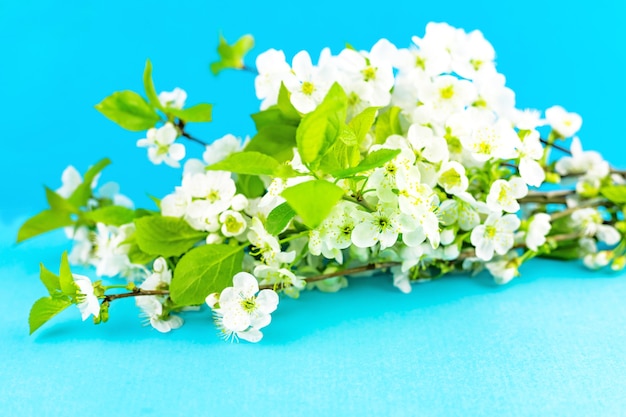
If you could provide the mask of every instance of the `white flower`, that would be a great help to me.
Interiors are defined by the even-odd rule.
[[[185,156],[186,151],[184,145],[178,143],[174,143],[178,135],[176,128],[169,122],[159,128],[150,128],[147,133],[147,138],[141,139],[137,141],[137,147],[148,147],[148,158],[153,164],[158,165],[164,162],[168,165],[175,168],[180,167],[180,162]]]
[[[216,216],[229,208],[232,200],[236,193],[236,186],[229,172],[221,171],[208,171],[205,173],[201,173],[183,177],[182,187],[187,194],[194,198],[187,208],[187,214],[192,218],[203,218],[209,216]]]
[[[598,240],[611,246],[617,244],[621,239],[621,234],[612,226],[603,224],[603,220],[599,211],[593,208],[583,208],[575,211],[571,216],[571,225],[575,228],[580,229],[585,236],[591,237],[595,236]]]
[[[209,166],[221,161],[231,154],[242,151],[242,143],[238,138],[231,134],[227,134],[221,138],[216,140],[206,147],[203,157],[204,162]]]
[[[289,84],[291,79],[295,77],[286,61],[284,52],[272,49],[260,54],[256,60],[256,67],[259,74],[255,79],[255,86],[257,98],[262,99],[261,109],[265,109],[272,105],[276,104],[281,83]]]
[[[56,190],[57,194],[64,198],[69,198],[76,189],[82,182],[82,177],[80,173],[76,169],[76,168],[70,165],[63,171],[62,176],[62,186]]]
[[[587,268],[592,269],[600,269],[608,265],[611,259],[611,251],[600,251],[598,252],[585,255],[583,259],[583,263]]]
[[[541,144],[539,134],[536,130],[532,130],[531,132],[524,136],[518,148],[518,157],[520,158],[519,171],[521,177],[529,186],[539,187],[545,179],[545,171],[538,161],[542,158],[544,151],[543,147]]]
[[[164,314],[163,310],[163,306],[156,296],[141,296],[135,297],[136,305],[142,310],[142,314],[149,322],[151,326],[161,333],[166,333],[182,326],[183,322],[182,318],[178,316],[169,314],[170,313]]]
[[[313,66],[309,54],[305,51],[301,51],[295,55],[292,61],[292,70],[295,77],[289,79],[286,85],[287,89],[291,92],[291,101],[296,110],[302,113],[308,113],[315,109],[319,103],[321,103],[330,87],[333,76],[331,71],[332,67],[327,65],[320,68]]]
[[[541,118],[541,111],[533,109],[528,109],[522,110],[514,109],[511,115],[511,118],[516,127],[521,130],[533,130],[537,128],[545,125],[546,121]]]
[[[72,239],[72,249],[68,257],[68,261],[73,265],[83,265],[85,266],[89,264],[91,252],[93,248],[91,240],[91,233],[87,227],[83,226],[77,228],[71,227],[65,228],[65,233],[68,238]]]
[[[475,87],[470,81],[462,80],[450,75],[442,75],[437,77],[430,83],[424,84],[419,96],[420,101],[424,103],[424,107],[429,110],[432,117],[438,122],[444,122],[451,114],[461,111],[467,106],[474,102],[477,96],[477,92]]]
[[[452,61],[452,67],[454,71],[462,77],[472,80],[485,73],[491,73],[495,72],[495,66],[494,62],[495,56],[495,51],[493,47],[484,37],[481,31],[475,30],[460,38],[460,45],[455,49]]]
[[[516,155],[515,148],[519,147],[520,140],[517,134],[508,122],[503,119],[499,119],[496,123],[483,123],[473,130],[472,136],[461,138],[462,145],[472,152],[473,157],[478,161],[483,162],[492,159],[513,159]]]
[[[573,137],[580,129],[582,124],[582,120],[581,116],[575,113],[570,113],[560,106],[553,106],[545,111],[546,119],[551,128],[563,137]]]
[[[234,338],[240,338],[252,342],[258,342],[262,337],[260,329],[271,323],[271,313],[275,311],[279,301],[278,296],[273,290],[267,289],[259,291],[259,286],[256,278],[251,274],[244,272],[239,272],[233,278],[233,287],[226,287],[218,297],[219,308],[216,308],[215,295],[207,296],[207,304],[214,310],[216,322],[225,339]]]
[[[437,182],[444,189],[446,193],[455,195],[463,193],[467,190],[469,183],[468,179],[465,173],[465,168],[459,163],[455,161],[449,161],[442,164],[437,174],[438,178]]]
[[[187,97],[187,93],[183,90],[177,87],[173,91],[169,92],[161,92],[158,97],[159,101],[163,107],[169,108],[182,109],[184,106]]]
[[[77,306],[81,313],[83,322],[91,315],[98,318],[100,310],[100,305],[98,299],[95,295],[93,286],[91,280],[85,276],[77,274],[72,274],[74,282],[79,288],[79,293]]]
[[[247,224],[245,220],[242,215],[238,212],[229,210],[222,212],[219,216],[219,220],[222,224],[221,229],[223,235],[227,237],[232,237],[237,236],[241,234],[246,230]]]
[[[94,250],[93,255],[90,261],[96,268],[96,276],[107,276],[111,277],[128,272],[131,266],[128,256],[130,248],[130,244],[126,243],[128,238],[134,231],[134,224],[125,225],[120,227],[111,226],[107,226],[101,223],[97,223],[94,241]]]
[[[501,216],[498,214],[491,214],[486,220],[484,224],[479,225],[472,230],[470,238],[472,244],[476,249],[476,256],[484,261],[488,261],[492,259],[494,252],[500,255],[506,254],[512,247],[514,243],[514,232],[520,227],[520,221],[518,217],[512,214]]]
[[[528,248],[534,251],[537,251],[539,247],[545,244],[547,235],[551,229],[550,216],[545,213],[538,213],[531,217],[525,239],[525,243]]]
[[[452,199],[445,200],[441,203],[438,214],[443,224],[449,226],[457,222],[459,226],[462,230],[469,231],[475,228],[480,222],[480,213],[486,214],[491,213],[485,203],[476,201],[472,195],[466,192],[464,192],[457,195]]]
[[[280,245],[276,237],[268,233],[265,229],[261,220],[257,217],[252,217],[251,224],[248,229],[247,238],[254,247],[254,254],[260,256],[262,262],[270,266],[278,266],[284,263],[292,263],[296,255],[295,251],[286,252],[282,252]]]
[[[519,275],[519,270],[520,263],[516,253],[513,252],[500,259],[486,263],[485,266],[493,277],[495,282],[498,284],[503,285],[511,281],[515,277]]]
[[[367,102],[370,106],[383,107],[389,104],[391,96],[390,92],[394,84],[393,65],[394,56],[397,52],[397,48],[386,39],[380,39],[372,48],[370,52],[360,52],[350,49],[345,49],[338,55],[338,65],[343,74],[342,85],[348,94],[355,93],[362,101]]]
[[[163,216],[173,217],[177,217],[182,218],[186,213],[188,207],[192,200],[192,197],[181,187],[176,187],[175,192],[164,197],[161,201],[161,211]]]
[[[351,238],[353,243],[358,247],[363,248],[371,247],[380,241],[380,248],[383,249],[393,246],[396,242],[399,234],[407,229],[407,216],[402,214],[397,208],[392,205],[381,205],[375,212],[369,213],[362,211],[355,212],[357,223],[352,232]]]
[[[291,271],[285,268],[280,268],[264,265],[257,265],[254,270],[254,276],[261,280],[260,283],[264,285],[268,284],[281,286],[287,295],[293,298],[297,298],[299,295],[299,291],[305,288],[307,282],[301,277],[297,276]]]
[[[416,155],[416,157],[425,159],[427,161],[435,163],[441,162],[447,160],[449,155],[447,142],[441,137],[436,136],[430,128],[416,124],[412,124],[409,128],[407,136],[407,139]]]
[[[495,181],[491,186],[490,191],[487,197],[486,202],[489,209],[495,212],[503,211],[513,213],[517,212],[520,208],[520,206],[517,200],[527,195],[528,191],[528,188],[523,180],[519,177],[513,177],[508,181],[500,179]]]
[[[143,290],[158,290],[162,289],[164,290],[168,289],[172,279],[172,271],[168,267],[166,260],[162,256],[154,260],[152,269],[153,271],[139,287]]]
[[[594,151],[583,151],[581,143],[578,137],[574,137],[571,144],[571,156],[566,156],[557,161],[555,167],[556,171],[561,175],[580,174],[587,178],[594,179],[600,179],[606,177],[610,172],[610,167],[607,161],[605,161],[599,153]]]

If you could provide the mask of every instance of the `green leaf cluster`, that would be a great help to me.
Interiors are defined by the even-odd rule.
[[[217,75],[222,71],[228,69],[241,69],[245,68],[244,59],[246,55],[254,46],[254,38],[250,35],[244,35],[231,45],[227,41],[220,33],[220,40],[217,49],[220,59],[210,64],[210,69],[213,74]]]
[[[48,291],[49,295],[38,299],[31,308],[29,316],[29,326],[30,334],[32,334],[44,324],[69,306],[77,302],[79,288],[74,282],[68,260],[66,251],[62,256],[59,276],[53,273],[40,264],[40,279]]]
[[[49,207],[26,221],[19,229],[17,239],[18,243],[44,233],[61,228],[71,226],[77,227],[83,225],[92,226],[96,223],[118,226],[132,222],[136,214],[134,210],[124,207],[112,205],[111,201],[103,199],[97,200],[100,206],[94,209],[88,206],[88,202],[94,198],[92,187],[93,182],[96,177],[104,168],[110,164],[110,160],[105,158],[90,167],[84,175],[83,180],[67,199],[45,186],[46,197]]]
[[[136,92],[126,90],[113,93],[95,106],[103,115],[123,128],[132,131],[143,131],[154,127],[157,123],[170,121],[181,127],[190,122],[210,122],[212,118],[212,104],[202,103],[185,109],[181,109],[165,106],[159,101],[152,77],[152,63],[147,59],[143,75],[143,81],[146,99]]]

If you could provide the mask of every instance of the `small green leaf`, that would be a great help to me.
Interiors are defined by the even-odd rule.
[[[215,76],[225,69],[241,69],[245,67],[244,58],[248,51],[254,47],[254,38],[250,35],[244,35],[232,45],[229,45],[224,37],[220,34],[220,41],[217,50],[220,60],[210,63],[210,69]]]
[[[328,216],[335,205],[342,197],[344,193],[343,189],[332,183],[322,180],[314,180],[295,185],[284,190],[281,194],[295,211],[302,219],[305,225],[312,229],[320,225],[324,219]]]
[[[82,182],[67,200],[76,207],[81,207],[86,205],[92,196],[92,184],[97,175],[112,162],[108,158],[104,158],[89,168],[85,174]]]
[[[41,263],[40,266],[40,279],[48,291],[49,294],[52,295],[56,294],[61,291],[61,289],[59,277],[50,271]]]
[[[49,188],[45,186],[46,198],[48,203],[50,207],[53,211],[59,211],[71,213],[78,213],[78,208],[65,198]]]
[[[184,109],[168,108],[164,111],[168,114],[171,114],[182,120],[186,122],[210,122],[212,119],[212,105],[207,103],[203,103]]]
[[[296,147],[296,127],[287,125],[271,125],[260,129],[243,150],[247,152],[252,151],[263,153],[270,156],[280,162],[284,162],[293,158],[293,148]]]
[[[72,304],[68,299],[62,298],[43,297],[36,301],[30,310],[29,319],[29,326],[31,335],[44,324],[56,315]]]
[[[626,204],[626,185],[608,185],[610,186],[605,186],[601,188],[600,192],[605,198],[614,203],[619,205]]]
[[[369,154],[355,167],[337,171],[330,173],[336,178],[346,178],[362,172],[382,166],[387,162],[396,157],[401,151],[397,149],[380,149]]]
[[[376,122],[375,137],[375,142],[378,144],[382,144],[390,136],[394,134],[402,134],[402,129],[399,118],[401,110],[399,107],[393,106],[378,115],[378,118]]]
[[[19,229],[17,239],[17,243],[19,243],[36,236],[53,230],[73,225],[76,222],[71,218],[69,213],[50,210],[44,210],[26,221]]]
[[[274,126],[282,126],[284,125],[297,127],[300,123],[300,119],[290,119],[286,117],[281,110],[276,105],[268,108],[262,111],[252,114],[251,117],[255,124],[257,132],[264,128]],[[294,135],[294,145],[295,143],[295,133]]]
[[[131,245],[128,254],[129,259],[131,263],[139,265],[146,265],[151,263],[156,257],[156,255],[151,255],[146,253],[142,251],[136,243]]]
[[[354,131],[357,139],[358,144],[361,144],[370,130],[374,123],[378,109],[377,107],[369,107],[364,110],[352,119],[349,124],[350,128]]]
[[[166,257],[179,256],[186,252],[199,242],[206,238],[207,233],[196,230],[190,227],[184,219],[174,217],[146,216],[135,220],[136,228],[135,234],[137,243],[140,249],[144,252],[151,255],[158,255]]]
[[[335,83],[331,88],[321,104],[313,111],[304,116],[296,132],[296,141],[298,150],[303,162],[315,169],[315,164],[326,152],[334,143],[338,136],[341,128],[345,122],[347,107],[347,96],[339,84]]]
[[[143,79],[144,87],[148,101],[153,107],[160,110],[165,110],[159,100],[153,81],[152,74],[152,65],[150,60],[148,59],[146,63],[143,75]]]
[[[59,278],[60,288],[62,292],[66,295],[71,297],[75,297],[79,289],[74,280],[73,275],[70,268],[67,252],[63,252],[61,260]]]
[[[260,197],[265,193],[265,186],[261,180],[258,176],[250,175],[238,175],[236,183],[237,187],[237,192],[242,194],[249,198],[253,198]]]
[[[135,217],[135,211],[126,207],[113,205],[115,206],[108,206],[84,213],[82,217],[95,223],[102,223],[106,225],[119,226],[131,223]]]
[[[285,229],[291,220],[297,214],[289,204],[285,202],[274,208],[269,214],[267,218],[266,224],[266,228],[267,232],[271,234],[276,236]]]
[[[142,131],[153,127],[160,119],[154,108],[135,92],[126,90],[114,93],[95,106],[103,115],[127,130],[136,131]]]
[[[291,95],[285,86],[283,82],[281,82],[281,86],[279,92],[277,103],[277,107],[280,111],[283,117],[288,120],[299,122],[303,118],[291,102],[290,97]]]
[[[264,154],[259,152],[246,151],[244,152],[240,152],[232,153],[223,160],[206,168],[207,170],[230,171],[238,174],[257,175],[274,175],[280,165],[280,163],[270,156]]]
[[[338,139],[346,145],[351,146],[358,145],[358,139],[356,134],[352,128],[347,125],[342,125],[339,131]]]
[[[231,285],[233,276],[242,270],[243,252],[243,247],[226,245],[205,245],[193,249],[183,256],[176,267],[170,288],[170,296],[175,303],[181,306],[202,304],[208,295],[215,292],[219,292]]]

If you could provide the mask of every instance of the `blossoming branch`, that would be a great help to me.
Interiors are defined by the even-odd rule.
[[[587,267],[620,270],[626,265],[625,184],[623,173],[612,168],[598,153],[584,150],[577,136],[583,119],[557,105],[543,111],[516,108],[515,95],[496,68],[494,49],[479,31],[466,32],[443,23],[429,23],[423,37],[414,37],[409,48],[399,48],[383,38],[367,52],[348,47],[335,55],[325,48],[315,64],[306,50],[298,53],[288,62],[283,52],[272,48],[256,57],[256,70],[244,62],[254,40],[246,35],[231,45],[221,38],[218,50],[221,59],[210,66],[215,75],[226,68],[252,72],[261,110],[252,116],[257,130],[250,140],[228,135],[208,142],[191,134],[193,123],[211,122],[211,104],[186,105],[187,93],[181,89],[156,94],[149,61],[144,72],[145,95],[130,91],[115,92],[96,106],[102,114],[127,130],[147,133],[135,143],[146,150],[150,162],[178,169],[183,165],[180,185],[149,209],[136,209],[113,182],[98,187],[100,173],[110,162],[104,158],[82,175],[70,166],[64,171],[60,189],[45,189],[49,207],[26,222],[19,231],[18,242],[61,227],[73,243],[71,251],[63,255],[58,276],[41,265],[41,279],[49,294],[34,303],[29,319],[31,333],[68,306],[77,305],[84,320],[92,315],[95,323],[107,322],[110,306],[116,299],[133,297],[145,321],[162,333],[181,327],[184,314],[204,314],[211,318],[224,339],[259,342],[282,296],[297,298],[302,290],[339,291],[348,285],[348,277],[388,271],[394,286],[408,294],[413,284],[458,271],[473,274],[485,268],[502,285],[519,275],[522,264],[537,256],[565,259],[582,259]],[[70,264],[91,267],[98,281],[71,272]],[[189,146],[200,158],[187,158]]]

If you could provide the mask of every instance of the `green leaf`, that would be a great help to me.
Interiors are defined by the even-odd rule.
[[[266,225],[266,229],[269,234],[276,236],[283,231],[296,214],[289,204],[285,202],[274,208],[269,214],[267,218]]]
[[[347,125],[344,125],[340,127],[338,138],[344,145],[351,146],[358,145],[358,141],[357,136],[353,129]]]
[[[295,126],[283,125],[271,125],[260,129],[247,145],[244,150],[246,152],[254,151],[268,155],[281,162],[293,159],[293,148],[296,147],[296,133],[297,129]]]
[[[152,107],[157,109],[164,110],[164,109],[158,98],[152,77],[152,65],[150,60],[148,59],[146,63],[143,75],[143,81],[144,87],[148,101]]]
[[[59,277],[50,271],[41,263],[40,266],[40,279],[48,291],[49,294],[52,295],[56,294],[61,291],[61,289]]]
[[[61,260],[59,278],[60,288],[63,293],[71,297],[75,297],[79,289],[73,278],[69,263],[68,258],[67,252],[63,252]]]
[[[601,188],[600,192],[605,198],[614,203],[619,205],[626,204],[626,185],[608,185],[610,186],[605,186]]]
[[[250,175],[238,175],[236,183],[237,188],[237,192],[242,194],[249,198],[253,198],[260,197],[265,193],[265,186],[261,180],[258,176]]]
[[[293,170],[290,166],[281,164],[270,156],[259,152],[249,151],[244,151],[231,154],[221,161],[206,168],[207,170],[228,171],[239,174],[254,175],[267,175],[277,177],[287,178],[300,175],[297,171]]]
[[[154,108],[144,100],[141,96],[134,92],[127,90],[113,93],[94,107],[108,118],[123,128],[133,131],[142,131],[153,127],[160,119]]]
[[[65,212],[49,210],[44,210],[26,221],[19,229],[17,239],[17,243],[23,242],[23,241],[44,233],[57,229],[73,225],[75,221],[71,219],[70,214]]]
[[[190,227],[184,219],[173,217],[147,216],[135,220],[136,228],[135,234],[137,243],[140,249],[147,254],[168,257],[182,255],[207,236],[206,232],[198,231]]]
[[[171,114],[182,120],[186,122],[210,122],[212,119],[212,105],[207,103],[203,103],[184,109],[168,108],[164,111],[168,114]]]
[[[254,47],[254,38],[250,35],[244,35],[232,45],[229,45],[224,37],[220,34],[220,41],[217,50],[220,60],[210,63],[210,69],[215,76],[225,69],[241,69],[245,67],[244,58],[248,51]]]
[[[349,124],[350,128],[352,129],[356,136],[358,144],[361,144],[370,130],[374,123],[378,109],[377,107],[369,107],[364,110],[352,119]]]
[[[279,92],[277,103],[276,107],[280,110],[282,116],[286,119],[292,121],[299,122],[302,117],[295,107],[292,105],[290,98],[291,94],[290,93],[285,86],[283,82],[281,82],[281,86]]]
[[[378,118],[376,122],[375,135],[375,142],[378,144],[382,144],[390,136],[394,134],[403,134],[399,118],[401,110],[399,107],[393,106],[378,115]]]
[[[77,207],[81,207],[86,205],[92,195],[92,184],[97,175],[112,162],[107,157],[102,159],[88,169],[84,176],[83,181],[76,189],[68,199],[70,203]]]
[[[336,178],[346,178],[362,172],[368,171],[368,170],[383,166],[387,162],[396,157],[401,151],[397,149],[380,149],[369,154],[355,167],[337,171],[330,173]]]
[[[156,257],[156,255],[151,255],[146,253],[142,251],[137,244],[131,244],[128,254],[129,259],[131,263],[139,265],[146,265],[152,262]]]
[[[347,96],[339,84],[335,83],[331,88],[321,104],[313,111],[304,116],[296,132],[296,141],[298,150],[303,162],[313,168],[330,147],[333,145],[339,134],[341,129],[345,122],[347,106]]]
[[[83,214],[83,218],[91,221],[95,223],[102,223],[106,225],[119,226],[131,223],[135,217],[135,211],[126,207],[113,205],[115,206],[106,206]]]
[[[312,229],[320,225],[324,219],[328,216],[335,205],[342,197],[344,193],[343,189],[330,182],[322,180],[314,180],[295,185],[284,190],[281,194],[295,211],[302,219],[305,225]]]
[[[78,208],[72,204],[69,200],[63,197],[54,191],[47,187],[45,187],[46,197],[48,203],[50,207],[54,211],[59,211],[71,213],[78,213]]]
[[[29,326],[31,335],[45,323],[72,304],[68,299],[62,298],[43,297],[36,301],[30,310],[29,319]]]
[[[281,164],[270,156],[259,152],[249,151],[240,152],[232,153],[223,160],[206,168],[207,170],[230,171],[238,174],[257,175],[275,175],[275,174]]]
[[[243,252],[243,247],[226,245],[204,245],[189,251],[177,264],[170,287],[170,295],[173,301],[179,306],[202,304],[207,296],[212,293],[221,291],[232,284],[232,279],[234,275],[242,270]]]
[[[295,119],[291,119],[285,116],[282,110],[275,105],[262,111],[252,114],[251,117],[255,124],[257,132],[266,127],[280,125],[285,125],[297,127],[299,124],[301,118]],[[295,134],[294,136],[294,144],[295,142]]]

